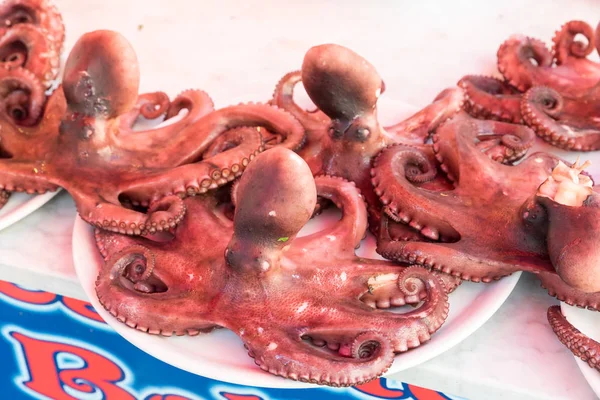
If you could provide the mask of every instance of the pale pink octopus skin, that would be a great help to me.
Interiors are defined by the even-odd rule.
[[[588,337],[572,325],[564,316],[559,306],[555,305],[548,309],[547,316],[549,322],[554,332],[562,343],[577,357],[588,364],[592,368],[597,369],[600,373],[600,343]]]
[[[137,57],[129,42],[120,34],[110,31],[95,31],[83,35],[76,43],[66,62],[63,84],[52,94],[45,111],[44,124],[35,135],[24,137],[19,130],[4,129],[0,134],[3,152],[13,156],[0,160],[0,189],[36,191],[53,190],[61,186],[73,196],[79,213],[84,220],[98,227],[133,235],[171,229],[181,219],[185,211],[181,197],[202,193],[226,184],[240,175],[248,164],[264,147],[260,131],[263,127],[285,139],[275,145],[295,148],[302,143],[304,136],[303,128],[291,115],[271,105],[243,104],[215,110],[207,94],[199,90],[185,91],[167,106],[165,96],[161,92],[138,96],[139,76]],[[168,118],[174,117],[183,107],[189,110],[185,116],[170,125],[144,131],[132,131],[131,125],[138,115],[154,117],[166,112]],[[133,206],[149,207],[149,214],[136,210]]]
[[[564,206],[545,196],[536,195],[538,189],[548,178],[560,159],[545,153],[533,154],[514,167],[492,161],[477,149],[475,139],[481,130],[510,132],[528,128],[521,126],[498,122],[476,120],[464,114],[459,114],[436,131],[434,145],[439,166],[433,164],[417,150],[399,145],[388,148],[378,156],[373,169],[373,184],[385,207],[384,211],[388,217],[398,221],[416,221],[415,226],[435,231],[444,242],[393,241],[388,237],[385,217],[378,242],[378,252],[385,258],[416,264],[478,282],[488,282],[521,270],[536,274],[551,293],[580,306],[597,308],[600,295],[600,272],[597,267],[600,261],[600,247],[597,239],[600,235],[600,209],[596,191],[588,196],[581,206]],[[431,190],[419,187],[422,182],[435,177],[438,167],[455,185],[454,189],[445,191]]]
[[[220,327],[229,328],[242,339],[250,355],[263,370],[291,379],[333,386],[350,386],[374,379],[386,371],[393,361],[395,352],[404,352],[425,342],[443,324],[448,312],[448,300],[445,286],[439,278],[421,268],[405,267],[390,262],[357,257],[354,252],[366,229],[366,208],[353,184],[342,179],[324,176],[314,179],[307,164],[291,150],[275,147],[259,155],[249,166],[236,187],[236,206],[233,222],[220,211],[217,198],[211,193],[184,200],[189,210],[182,223],[174,229],[170,240],[156,242],[142,237],[133,237],[97,230],[96,237],[99,248],[106,261],[98,276],[97,291],[99,300],[110,313],[130,327],[150,333],[168,335],[196,334]],[[331,200],[339,206],[343,214],[338,223],[312,235],[297,237],[298,232],[312,216],[318,194]],[[379,304],[388,307],[392,304],[414,303],[424,299],[423,305],[402,315],[375,308]],[[389,299],[385,305],[378,301],[379,296]]]

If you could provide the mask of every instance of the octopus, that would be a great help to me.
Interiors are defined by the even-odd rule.
[[[60,65],[60,57],[65,37],[65,31],[62,16],[54,6],[47,0],[11,0],[3,2],[0,8],[0,20],[5,22],[0,29],[0,66],[8,69],[22,67],[30,71],[43,83],[46,88],[50,86],[58,74]]]
[[[0,160],[0,190],[35,192],[39,193],[64,187],[74,199],[80,216],[89,223],[105,229],[133,235],[152,233],[172,228],[184,215],[183,197],[207,192],[235,180],[257,154],[265,149],[261,133],[274,133],[285,139],[276,145],[297,148],[304,139],[304,129],[291,115],[271,105],[257,104],[242,104],[215,110],[209,96],[200,90],[185,91],[171,102],[163,92],[138,96],[139,69],[135,51],[122,35],[111,31],[95,31],[84,35],[77,41],[66,62],[63,84],[50,96],[41,122],[27,131],[9,122],[0,134],[1,153],[8,156]],[[33,88],[25,108],[20,95],[6,102],[12,116],[25,125],[39,118],[42,109],[39,105],[40,85]],[[131,125],[140,116],[153,118],[166,113],[167,125],[156,129],[136,132]],[[20,77],[6,81],[12,85],[33,86],[31,78]],[[14,78],[12,71],[4,71]]]
[[[305,55],[301,70],[289,73],[283,77],[277,85],[271,102],[294,115],[306,129],[307,137],[304,145],[298,152],[308,164],[315,175],[324,174],[336,176],[355,182],[370,207],[374,207],[378,202],[373,193],[370,181],[370,169],[373,158],[384,148],[395,143],[400,143],[418,146],[424,145],[435,128],[462,108],[463,93],[459,88],[445,90],[430,105],[404,121],[390,127],[382,127],[377,118],[377,100],[385,90],[385,84],[373,65],[352,50],[335,44],[326,44],[311,48]],[[301,82],[318,110],[312,111],[303,110],[294,100],[293,95],[295,85]]]
[[[228,219],[213,192],[185,200],[189,211],[183,221],[165,237],[155,240],[146,237],[122,235],[96,229],[97,245],[105,261],[99,272],[95,288],[99,301],[117,319],[130,327],[150,334],[171,335],[194,335],[221,327],[229,329],[240,337],[254,361],[261,369],[285,378],[333,386],[348,386],[366,382],[383,374],[393,362],[395,353],[404,352],[426,342],[442,325],[448,315],[448,294],[442,279],[422,268],[401,266],[387,261],[357,257],[354,252],[365,232],[367,221],[366,208],[354,184],[338,177],[322,176],[314,178],[308,165],[294,152],[280,146],[261,153],[249,166],[233,189],[234,219]],[[318,196],[327,197],[344,213],[338,222],[308,236],[297,236],[300,230],[312,216]],[[385,307],[423,303],[416,309],[403,313],[394,313]]]
[[[561,312],[560,306],[553,306],[548,309],[547,316],[549,322],[554,332],[562,344],[563,344],[577,357],[587,363],[590,367],[600,371],[600,344],[584,334],[572,325]]]
[[[568,165],[556,157],[545,153],[534,153],[516,165],[505,165],[489,158],[477,148],[477,136],[501,133],[505,139],[518,143],[529,129],[524,126],[494,121],[485,121],[472,118],[465,113],[461,113],[438,129],[433,137],[437,166],[417,149],[401,145],[391,146],[380,153],[374,164],[372,181],[376,192],[384,206],[384,213],[377,251],[385,258],[418,265],[476,282],[489,282],[521,270],[536,274],[551,294],[577,305],[597,308],[600,295],[600,272],[596,267],[600,259],[598,242],[600,223],[599,196],[593,189],[593,181],[583,172],[588,163]],[[394,241],[389,237],[387,226],[390,219],[434,232],[438,242]],[[423,188],[421,183],[437,179],[440,173],[455,184],[452,190],[437,191]]]

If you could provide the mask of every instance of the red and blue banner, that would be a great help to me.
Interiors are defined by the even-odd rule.
[[[3,378],[0,399],[100,400],[197,400],[214,399],[218,400],[359,399],[449,400],[458,399],[442,393],[395,381],[379,379],[363,385],[350,388],[280,389],[269,389],[240,386],[217,381],[191,374],[173,367],[146,354],[122,338],[104,322],[89,303],[46,292],[31,290],[9,283],[0,281],[0,355],[0,374]]]

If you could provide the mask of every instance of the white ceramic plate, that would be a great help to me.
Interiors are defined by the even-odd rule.
[[[103,261],[96,247],[93,232],[93,228],[77,217],[74,227],[72,247],[76,272],[83,287],[92,304],[106,322],[128,341],[145,352],[169,364],[192,373],[218,380],[242,385],[284,388],[310,387],[311,385],[284,379],[265,372],[258,368],[247,354],[240,339],[233,333],[224,329],[200,336],[164,337],[147,334],[128,327],[109,314],[98,302],[95,290],[95,282]],[[521,273],[518,273],[494,283],[488,284],[463,283],[450,297],[450,313],[446,322],[429,342],[404,354],[398,355],[387,374],[393,374],[424,362],[446,351],[466,338],[485,323],[505,301],[517,283]],[[299,234],[304,235],[320,230],[325,226],[340,218],[338,212],[328,211],[308,223]],[[375,238],[369,234],[358,251],[358,255],[375,258],[380,258],[375,252]]]
[[[41,207],[59,193],[61,189],[54,192],[50,192],[40,195],[30,195],[23,193],[13,193],[6,204],[0,209],[0,230],[4,229],[29,215]]]
[[[569,322],[587,336],[599,342],[600,342],[600,312],[591,311],[568,305],[568,304],[561,302],[561,310]],[[577,357],[575,357],[577,364],[585,378],[588,382],[595,393],[600,399],[600,373],[594,369]]]

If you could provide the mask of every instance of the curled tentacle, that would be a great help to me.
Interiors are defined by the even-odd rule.
[[[588,56],[594,49],[594,30],[590,25],[582,21],[569,21],[562,26],[559,31],[556,32],[552,40],[554,45],[553,49],[557,65],[563,64],[569,57],[584,58]],[[587,43],[577,40],[576,37],[580,34],[584,36],[587,42]]]
[[[536,75],[539,68],[552,66],[553,60],[553,55],[546,47],[544,43],[538,40],[520,35],[514,35],[501,45],[498,51],[498,69],[512,86],[516,87],[519,91],[523,92],[530,88],[534,83],[532,76]]]
[[[180,282],[178,277],[187,272],[188,265],[181,262],[174,262],[172,257],[166,257],[160,249],[150,250],[148,246],[154,245],[150,240],[141,239],[113,237],[112,241],[122,242],[121,249],[108,256],[96,280],[96,292],[101,305],[116,318],[130,327],[144,332],[166,336],[187,334],[194,335],[211,330],[217,326],[201,317],[207,311],[202,309],[186,307],[186,302],[193,292],[193,288]],[[168,311],[172,306],[173,310]]]
[[[495,161],[506,164],[510,164],[524,157],[535,142],[535,135],[533,131],[516,125],[496,125],[494,128],[489,130],[490,133],[483,128],[476,138],[476,147]]]
[[[189,113],[194,113],[196,117],[200,117],[206,115],[214,110],[214,103],[208,94],[201,90],[186,90],[179,94],[170,104],[167,111],[166,119],[171,119],[180,113],[182,109],[187,109]]]
[[[37,123],[41,116],[46,99],[44,87],[38,79],[30,72],[22,68],[18,68],[11,71],[0,71],[0,101],[6,115],[18,125],[27,126],[31,126]]]
[[[119,117],[121,130],[131,129],[134,125],[137,119],[141,116],[147,119],[154,119],[158,118],[166,113],[170,104],[169,97],[163,92],[155,92],[151,93],[140,94],[136,103],[133,109]]]
[[[443,211],[444,207],[439,200],[440,193],[419,188],[417,185],[432,179],[436,176],[437,170],[434,162],[417,149],[402,145],[393,145],[380,152],[373,164],[373,168],[371,172],[374,189],[384,207],[385,213],[395,221],[405,223],[427,235],[430,239],[437,240],[443,237],[447,240],[454,240],[460,236],[445,219]]]
[[[270,103],[292,114],[309,132],[319,129],[330,119],[319,110],[311,111],[306,110],[299,106],[294,100],[294,89],[301,81],[301,71],[294,71],[285,75],[277,84],[274,91],[272,99]]]
[[[22,24],[25,25],[30,24],[40,28],[46,33],[48,40],[52,42],[54,48],[60,53],[65,37],[65,29],[61,15],[53,4],[47,0],[6,0],[0,6],[0,21],[3,21],[6,28],[12,28]]]
[[[20,25],[7,31],[0,39],[0,66],[10,70],[18,67],[22,67],[30,71],[43,83],[45,88],[50,86],[58,73],[60,64],[59,53],[46,38],[46,33],[30,25]]]
[[[424,285],[426,294],[421,306],[414,310],[402,314],[398,314],[382,310],[373,310],[369,308],[357,307],[345,309],[350,315],[354,312],[351,320],[359,320],[355,323],[346,321],[346,326],[350,327],[361,323],[360,318],[368,321],[371,328],[386,332],[390,335],[395,352],[404,352],[411,348],[415,348],[429,340],[433,334],[442,326],[448,316],[449,306],[447,289],[437,275],[421,267],[414,266],[404,269],[398,276],[398,287],[405,295],[417,297],[421,289]]]
[[[521,93],[504,81],[493,77],[469,75],[461,79],[458,84],[465,92],[465,102],[464,107],[467,112],[475,117],[485,119],[491,119],[508,122],[520,123],[522,119],[520,110],[521,98]]]
[[[256,338],[245,343],[249,350],[249,355],[254,358],[256,364],[265,371],[290,379],[337,387],[351,386],[361,384],[377,378],[386,372],[393,362],[394,354],[390,340],[383,333],[374,331],[364,331],[352,337],[348,333],[344,338],[346,346],[339,347],[337,351],[331,351],[326,348],[318,348],[299,339],[283,334],[269,333],[267,340]],[[347,349],[346,353],[340,349]]]
[[[174,227],[182,220],[186,210],[181,198],[177,196],[167,196],[153,203],[147,214],[133,210],[127,209],[112,203],[99,203],[96,205],[90,200],[85,201],[74,195],[79,214],[83,220],[97,227],[108,231],[131,235],[145,235],[168,230]]]
[[[342,218],[332,226],[310,235],[298,238],[293,242],[290,251],[301,249],[316,258],[324,257],[336,250],[341,254],[354,254],[354,250],[359,246],[366,233],[367,223],[367,212],[365,204],[359,191],[354,183],[338,177],[326,176],[317,176],[315,180],[318,197],[332,202],[342,213]],[[323,247],[323,242],[329,243]]]
[[[590,116],[589,108],[585,103],[585,99],[579,100],[561,96],[556,90],[542,86],[538,86],[531,89],[524,95],[521,106],[523,117],[525,121],[536,133],[541,138],[552,145],[569,150],[590,151],[600,149],[600,123],[594,116]]]
[[[577,357],[587,363],[590,367],[600,371],[600,344],[584,334],[572,325],[564,316],[559,306],[555,305],[548,308],[547,317],[550,325],[560,341]]]

